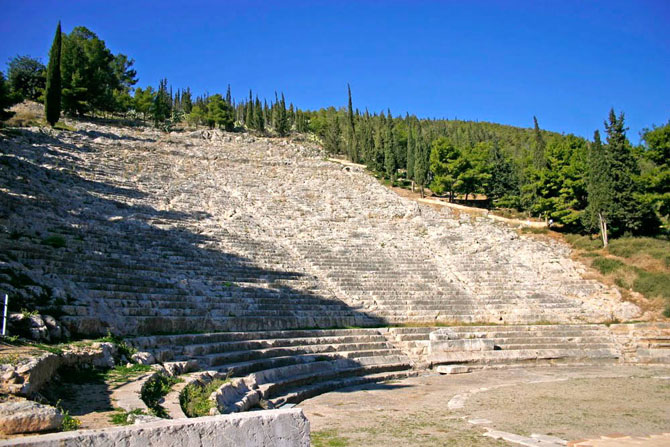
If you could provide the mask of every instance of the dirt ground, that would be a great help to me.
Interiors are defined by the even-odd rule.
[[[397,382],[355,388],[324,394],[299,404],[311,422],[313,446],[386,446],[406,444],[416,446],[496,446],[513,444],[483,436],[488,428],[528,436],[532,434],[551,435],[567,440],[593,438],[608,434],[649,435],[670,431],[670,367],[610,366],[531,368],[479,371],[467,374],[446,376],[426,375]]]

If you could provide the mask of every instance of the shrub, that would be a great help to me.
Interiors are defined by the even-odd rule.
[[[649,272],[641,270],[638,270],[638,277],[633,284],[633,289],[649,298],[660,297],[670,301],[670,275],[666,273]]]
[[[61,410],[64,417],[62,422],[61,429],[63,431],[71,431],[76,430],[81,426],[81,421],[74,417],[70,415],[67,410]]]
[[[565,238],[575,249],[589,251],[597,250],[602,248],[602,243],[600,239],[593,239],[589,236],[584,236],[573,234],[566,234]]]
[[[209,415],[209,410],[215,406],[213,402],[209,400],[209,396],[230,379],[216,379],[206,384],[190,384],[185,387],[180,396],[180,403],[185,414],[189,417],[199,417]]]
[[[161,398],[168,394],[172,386],[180,381],[180,379],[159,374],[148,380],[143,387],[141,393],[141,398],[156,416],[167,419],[168,415],[164,408],[159,403]]]
[[[595,257],[592,262],[592,267],[598,270],[603,274],[608,274],[613,272],[624,266],[622,262],[615,259],[600,257]]]
[[[608,247],[608,251],[613,254],[620,257],[629,258],[637,254],[646,254],[654,258],[664,261],[665,265],[670,267],[670,241],[655,238],[645,237],[627,238],[613,239]]]
[[[61,248],[66,246],[66,239],[61,236],[57,235],[53,235],[46,238],[42,240],[42,244],[45,245],[50,246],[54,248]]]

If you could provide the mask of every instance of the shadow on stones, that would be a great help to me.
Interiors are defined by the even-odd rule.
[[[3,140],[0,150],[0,251],[33,272],[50,286],[65,288],[70,296],[66,318],[72,329],[83,335],[105,334],[109,331],[118,334],[140,334],[240,330],[265,330],[316,327],[373,326],[381,322],[333,298],[309,291],[310,278],[299,272],[278,268],[262,268],[256,261],[280,249],[276,246],[241,233],[228,232],[224,227],[216,238],[189,230],[189,222],[211,218],[207,213],[164,210],[129,202],[145,198],[146,194],[132,187],[91,180],[82,177],[87,172],[76,153],[92,150],[65,143],[48,135],[24,130],[21,144]],[[255,253],[251,259],[221,250],[220,237],[245,253]],[[52,234],[63,238],[64,246],[57,248],[43,245],[44,239]],[[86,131],[89,137],[110,135]]]

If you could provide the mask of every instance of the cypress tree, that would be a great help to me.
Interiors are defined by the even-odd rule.
[[[61,30],[61,25],[59,20],[50,52],[47,73],[45,95],[45,112],[47,121],[53,127],[59,119],[61,110],[61,70],[60,72],[62,39]]]
[[[412,193],[414,190],[414,167],[415,159],[414,161],[415,145],[413,127],[414,126],[410,125],[407,140],[407,152],[406,161],[407,159],[406,167],[406,171],[407,179],[411,181],[411,185]]]
[[[590,145],[589,158],[588,197],[587,215],[589,219],[588,225],[593,228],[597,222],[603,243],[604,248],[608,246],[608,222],[613,198],[611,168],[607,153],[602,145],[599,132],[596,130],[594,134],[594,142]]]
[[[225,100],[227,104],[232,106],[232,102],[231,89],[230,84],[228,84],[227,89]]]
[[[285,136],[289,134],[290,130],[290,126],[288,120],[286,107],[283,92],[280,99],[282,100],[276,99],[276,112],[274,125],[275,129],[279,136]]]
[[[541,131],[538,124],[537,118],[533,115],[534,124],[535,146],[533,156],[533,162],[535,169],[540,170],[546,167],[545,151],[546,147]]]
[[[638,186],[635,181],[635,176],[639,174],[639,168],[633,155],[631,146],[625,135],[627,129],[624,124],[624,116],[623,112],[617,117],[612,108],[605,124],[607,136],[607,143],[606,150],[611,178],[612,199],[609,212],[610,226],[612,235],[619,235],[627,232],[634,233],[639,233],[644,230],[645,221],[650,218],[649,213],[643,206],[636,196]]]
[[[254,128],[253,122],[254,120],[254,112],[253,108],[254,104],[252,96],[252,92],[250,89],[249,94],[249,99],[246,105],[245,126],[246,124],[247,129],[251,129]]]
[[[421,197],[424,198],[424,187],[428,179],[428,161],[429,151],[422,137],[421,128],[420,125],[417,130],[414,172],[416,182],[419,186]]]
[[[265,122],[262,105],[258,97],[256,97],[254,108],[255,110],[255,126],[258,131],[265,132]]]
[[[358,153],[356,145],[355,134],[354,114],[353,113],[352,99],[350,86],[351,85],[347,84],[348,92],[348,140],[347,145],[348,153],[349,157],[352,162],[358,162]]]

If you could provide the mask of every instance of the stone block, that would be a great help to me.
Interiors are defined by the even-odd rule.
[[[60,428],[63,420],[63,416],[59,410],[53,407],[28,400],[20,400],[0,403],[0,431],[8,435],[13,434],[32,433],[53,430]]]
[[[443,374],[459,374],[468,373],[472,370],[470,367],[462,365],[439,365],[436,369],[438,373]]]
[[[110,447],[114,446],[141,447],[175,446],[186,447],[262,447],[266,446],[287,447],[310,447],[310,431],[309,422],[300,409],[293,408],[286,410],[269,410],[238,414],[213,416],[190,419],[162,420],[139,425],[92,430],[84,430],[21,438],[21,445],[28,447],[72,447],[84,445],[94,447]],[[0,441],[0,447],[16,445],[14,440]]]

